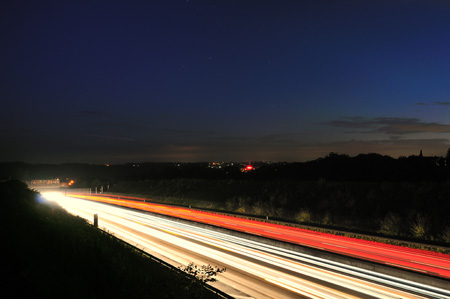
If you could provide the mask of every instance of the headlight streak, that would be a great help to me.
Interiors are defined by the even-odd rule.
[[[284,273],[276,273],[271,276],[266,275],[269,271],[264,267],[252,265],[251,267],[243,266],[243,261],[222,253],[209,249],[194,243],[181,240],[182,246],[191,250],[201,253],[206,256],[221,256],[220,260],[228,260],[228,264],[230,264],[234,267],[242,269],[246,272],[265,279],[268,281],[277,281],[277,278]],[[146,227],[141,227],[132,221],[120,219],[116,219],[116,222],[120,223],[120,225],[124,225],[164,240],[164,241],[179,245],[180,247],[180,239]],[[319,289],[319,291],[313,289],[318,286],[307,281],[303,281],[302,289],[298,289],[298,282],[296,287],[290,287],[298,293],[309,296],[313,293],[322,292],[322,298],[348,298],[348,295],[338,296],[334,290],[328,291],[329,295],[324,297],[324,290]],[[121,229],[118,230],[122,233],[126,235],[128,239],[131,239],[137,243],[142,244],[146,243],[144,238],[133,236]],[[129,211],[123,213],[124,210],[111,207],[108,207],[108,210],[119,210],[112,213],[131,214],[136,214]],[[103,218],[112,220],[119,217],[112,215],[104,215]],[[91,208],[96,208],[98,204],[90,203],[85,203],[91,206]],[[140,219],[144,218],[141,213],[137,213]],[[261,269],[257,272],[255,268]],[[307,287],[307,285],[311,285],[312,287]],[[308,289],[307,293],[304,289]],[[155,219],[159,220],[161,219],[155,218]],[[271,272],[275,272],[272,269]]]
[[[332,290],[327,291],[321,288],[316,285],[303,279],[301,288],[299,288],[299,282],[287,284],[281,282],[280,276],[284,274],[261,266],[246,262],[241,259],[217,251],[213,249],[209,249],[192,242],[184,240],[180,240],[176,238],[167,237],[163,240],[167,242],[172,242],[175,244],[207,256],[214,256],[215,259],[220,260],[227,260],[227,263],[233,267],[241,269],[250,274],[260,277],[269,282],[274,283],[282,287],[287,288],[296,293],[307,296],[311,298],[325,298],[329,299],[342,298],[351,298],[346,294],[338,295],[336,291]],[[132,238],[139,243],[145,242],[145,238],[139,237]],[[127,235],[129,233],[123,232]],[[187,265],[188,261],[185,262]],[[218,280],[220,280],[219,276]]]
[[[101,214],[101,219],[105,219],[161,239],[166,242],[181,246],[221,261],[226,261],[230,266],[238,268],[271,282],[307,296],[320,296],[317,298],[349,298],[348,294],[339,294],[334,290],[330,290],[321,286],[318,290],[316,284],[304,280],[297,277],[293,277],[257,264],[248,262],[212,248],[208,248],[186,240],[178,238],[177,235],[258,260],[266,264],[268,263],[294,272],[330,282],[372,296],[379,298],[422,298],[395,290],[398,294],[392,295],[391,290],[374,286],[363,280],[349,277],[339,274],[326,272],[323,268],[355,276],[400,288],[436,298],[450,298],[450,292],[436,288],[422,285],[380,274],[375,274],[368,271],[318,258],[245,239],[154,216],[147,214],[90,201],[83,200],[62,198],[57,200],[60,204],[70,212],[71,209],[82,210],[91,210]],[[145,238],[134,235],[116,226],[107,225],[121,234],[127,235],[127,238],[139,244],[146,244]],[[320,269],[312,268],[311,264],[321,267]],[[299,279],[302,283],[299,289]],[[128,220],[131,216],[135,220]],[[156,229],[148,227],[153,225]],[[404,284],[408,284],[405,288]]]
[[[392,298],[390,297],[382,297],[388,293],[386,292],[383,294],[378,288],[370,286],[361,287],[361,281],[356,279],[349,278],[347,277],[343,279],[334,275],[328,275],[325,271],[317,270],[305,265],[302,265],[293,261],[274,256],[269,254],[265,254],[252,249],[242,250],[242,248],[234,248],[223,242],[219,245],[216,239],[204,237],[201,235],[192,233],[188,231],[184,231],[182,232],[175,228],[171,228],[177,230],[179,235],[190,236],[191,238],[213,246],[226,249],[229,251],[255,259],[265,263],[269,263],[279,267],[281,266],[285,269],[322,280],[333,281],[333,283],[355,290],[380,298]],[[195,227],[191,227],[191,230],[202,230]],[[342,273],[336,266],[335,269]],[[216,237],[221,233],[215,233]],[[297,267],[301,267],[302,271]],[[316,273],[321,272],[320,275]]]
[[[450,279],[450,256],[422,250],[412,249],[396,246],[338,236],[296,228],[244,219],[201,211],[196,211],[180,207],[175,207],[151,203],[146,203],[142,201],[131,201],[105,197],[101,195],[77,194],[70,196],[134,208],[190,220],[229,228],[256,235],[261,235],[266,237],[298,244],[330,252],[333,252],[392,266],[443,277]],[[228,223],[234,223],[238,225],[231,225]]]
[[[383,297],[383,295],[377,288],[369,286],[361,287],[361,281],[349,278],[348,277],[343,279],[334,275],[329,275],[324,271],[313,269],[309,266],[301,265],[295,262],[259,252],[255,250],[247,248],[247,250],[230,246],[224,242],[218,242],[219,238],[216,237],[223,234],[217,233],[214,234],[216,239],[205,237],[201,235],[192,233],[189,230],[194,231],[203,231],[206,233],[210,233],[210,231],[191,226],[189,229],[181,231],[176,228],[170,228],[177,231],[177,235],[187,236],[198,241],[217,247],[226,249],[229,251],[255,259],[265,263],[269,263],[276,266],[285,268],[285,269],[322,280],[333,281],[334,284],[338,284],[354,290],[374,296],[378,298],[392,298],[390,297]],[[160,226],[153,223],[149,224],[158,227]],[[132,212],[127,212],[130,214],[135,214]],[[339,270],[336,266],[334,270]],[[171,222],[170,220],[162,222]],[[162,230],[167,231],[167,228]],[[316,273],[321,272],[320,275]],[[353,283],[349,283],[350,280]]]
[[[139,231],[170,243],[186,248],[202,255],[212,257],[220,261],[226,260],[228,265],[242,270],[255,276],[260,277],[268,281],[275,282],[279,280],[283,273],[258,265],[253,264],[225,253],[190,242],[167,233],[164,233],[158,230],[151,229],[145,226],[140,228],[131,221],[123,220],[119,224],[130,227],[134,229],[138,229]],[[330,299],[341,298],[350,298],[348,294],[339,294],[334,290],[325,289],[317,285],[306,280],[300,280],[302,283],[300,288],[298,278],[296,283],[291,283],[289,289],[299,294],[314,298],[326,298]],[[138,244],[148,247],[153,246],[145,240],[145,238],[134,235],[134,234],[112,225],[108,225],[109,228],[116,228],[112,231],[118,231],[127,238]],[[279,282],[278,285],[282,286],[286,286],[286,282],[284,283]],[[106,218],[112,220],[115,216]],[[190,261],[184,260],[184,263],[186,264]],[[159,254],[163,254],[165,253],[160,251]],[[319,297],[313,296],[314,294]]]
[[[269,278],[264,279],[271,283],[298,293],[298,285],[293,285],[293,283],[283,278],[278,278],[277,280],[273,280]],[[319,298],[317,299],[326,298],[336,298],[337,293],[335,290],[334,293],[330,296],[326,296],[322,293],[316,292],[316,291],[312,289],[308,289],[308,296],[311,298]],[[344,296],[342,297],[347,299],[354,298],[359,298],[357,297],[351,296],[347,294],[342,294],[341,292],[340,296]]]
[[[261,251],[269,252],[278,256],[283,256],[295,260],[304,262],[310,264],[314,261],[315,265],[334,270],[342,273],[343,272],[371,280],[375,280],[380,283],[391,285],[391,286],[408,290],[404,285],[409,285],[409,289],[422,294],[430,296],[433,296],[440,293],[450,296],[450,292],[439,288],[409,281],[404,279],[386,275],[355,267],[324,259],[277,247],[266,244],[260,243],[250,240],[243,239],[216,232],[211,232],[214,238],[237,244],[251,248],[255,248]],[[202,228],[198,228],[197,229],[202,230]]]
[[[147,239],[143,237],[137,235],[112,224],[108,224],[108,228],[112,231],[121,236],[127,241],[132,244],[136,244],[137,246],[145,249],[150,252],[164,257],[171,260],[172,262],[176,262],[183,265],[186,265],[193,260],[186,259],[180,255],[173,251],[169,251],[168,249],[158,245],[157,243],[151,242]]]
[[[450,296],[450,292],[434,287],[412,282],[407,280],[373,272],[348,265],[343,265],[333,261],[327,260],[272,246],[213,231],[186,224],[174,222],[184,230],[177,233],[180,235],[191,236],[191,238],[196,239],[214,246],[236,252],[241,253],[240,251],[234,249],[227,244],[231,243],[236,244],[250,248],[256,248],[257,250],[269,252],[278,256],[283,256],[290,259],[304,262],[310,264],[314,261],[314,265],[319,266],[343,273],[349,274],[354,276],[358,276],[365,279],[403,289],[420,293],[426,296],[435,296],[440,293],[447,299],[446,295]],[[171,223],[173,225],[173,221],[148,215],[147,218],[156,220],[159,222]],[[143,214],[138,212],[126,211],[131,215],[135,215],[140,218]],[[154,222],[150,222],[149,225],[158,226]],[[225,241],[230,243],[222,242],[219,244],[217,240]],[[191,232],[196,231],[200,232],[198,235]],[[263,256],[261,260],[266,261],[266,257]],[[254,257],[252,252],[248,257]],[[206,234],[212,237],[205,237]],[[278,262],[274,262],[276,265]]]

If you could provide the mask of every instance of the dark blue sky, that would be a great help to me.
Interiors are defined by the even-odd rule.
[[[15,1],[3,5],[1,13],[0,118],[0,161],[20,161],[36,163],[86,162],[91,163],[112,163],[154,161],[306,161],[334,152],[354,155],[373,152],[395,156],[418,154],[422,149],[425,155],[444,155],[450,145],[450,1],[194,1]]]

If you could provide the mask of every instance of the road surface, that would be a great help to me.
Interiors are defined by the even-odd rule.
[[[349,256],[376,262],[444,278],[450,279],[450,255],[380,243],[356,239],[297,228],[228,216],[185,208],[169,206],[145,202],[126,200],[106,196],[70,195],[72,196],[134,208],[190,220],[197,222],[205,223],[270,238]]]
[[[218,281],[212,284],[235,298],[450,298],[450,292],[378,274],[310,256],[260,243],[163,218],[139,211],[121,208],[87,200],[65,197],[61,195],[45,195],[50,199],[55,200],[68,211],[92,221],[94,214],[98,214],[100,227],[159,258],[175,266],[186,265],[191,262],[199,265],[210,264],[221,268],[225,267],[227,271],[218,275]]]

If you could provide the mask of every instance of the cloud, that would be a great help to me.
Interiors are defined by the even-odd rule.
[[[428,102],[419,102],[415,103],[415,105],[424,106],[436,105],[445,106],[450,106],[450,101],[434,101],[430,103]]]
[[[423,122],[417,118],[395,117],[380,117],[376,118],[352,117],[347,117],[325,123],[325,124],[335,127],[357,129],[366,129],[365,133],[382,133],[390,135],[402,135],[418,133],[450,133],[450,124],[444,124],[433,122]]]
[[[438,105],[449,106],[450,106],[450,102],[448,101],[435,101],[434,103]]]
[[[419,138],[415,139],[412,139],[397,139],[391,140],[387,139],[367,140],[362,140],[356,139],[344,141],[328,142],[323,142],[312,144],[305,144],[299,147],[296,153],[305,160],[314,159],[318,157],[322,157],[332,152],[354,156],[361,154],[376,153],[393,157],[414,155],[418,155],[421,149],[425,156],[442,156],[450,145],[450,140],[442,138],[428,139]]]

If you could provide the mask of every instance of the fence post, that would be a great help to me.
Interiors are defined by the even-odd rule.
[[[96,227],[97,229],[98,225],[98,214],[94,214],[94,227]]]

